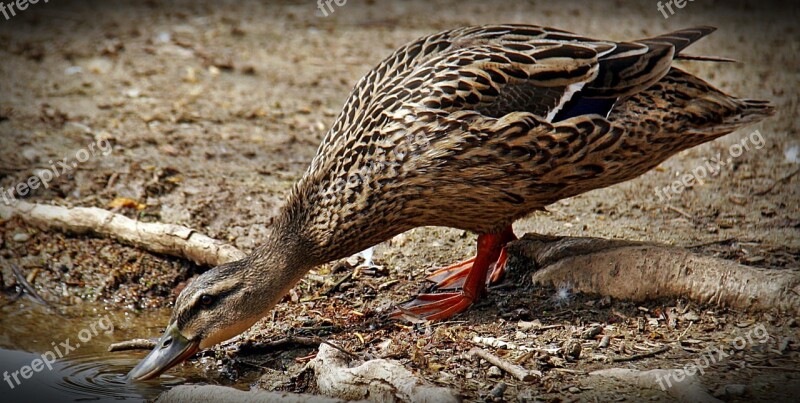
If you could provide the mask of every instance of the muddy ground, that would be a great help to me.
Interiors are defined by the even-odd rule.
[[[717,55],[741,61],[727,64],[684,62],[679,65],[735,95],[773,101],[777,115],[757,125],[680,154],[636,180],[562,201],[515,225],[516,232],[599,237],[659,242],[774,270],[800,270],[800,250],[798,85],[800,81],[800,10],[795,3],[692,1],[666,20],[653,1],[635,2],[360,2],[352,0],[323,18],[313,1],[282,3],[229,2],[207,5],[194,2],[134,1],[115,3],[40,2],[0,25],[0,186],[11,187],[64,159],[76,163],[51,183],[25,196],[31,202],[112,208],[114,199],[126,198],[137,202],[113,208],[129,217],[185,225],[249,251],[260,242],[290,185],[301,176],[356,80],[399,45],[417,37],[456,26],[498,22],[535,23],[612,39],[632,39],[694,25],[716,25],[720,30],[691,48],[691,53]],[[707,369],[701,378],[712,391],[730,384],[748,385],[742,394],[717,393],[725,401],[792,399],[800,392],[800,333],[798,319],[775,313],[751,314],[679,300],[653,301],[642,306],[595,296],[571,295],[568,284],[558,290],[533,288],[522,274],[512,278],[471,310],[450,322],[429,326],[382,322],[376,313],[418,292],[427,270],[464,259],[474,253],[475,235],[443,228],[421,228],[376,247],[375,262],[387,270],[363,271],[326,296],[325,291],[348,272],[329,265],[312,272],[282,305],[239,340],[260,342],[291,334],[324,336],[361,356],[395,358],[430,382],[460,390],[469,400],[481,400],[500,381],[509,385],[504,397],[552,400],[670,400],[666,394],[587,376],[589,370],[616,367],[643,369],[682,367],[718,345],[733,355]],[[135,312],[169,307],[181,283],[204,269],[178,259],[153,255],[108,240],[41,232],[13,219],[0,222],[0,258],[21,268],[45,300],[65,305],[97,300],[113,309]],[[300,369],[312,348],[256,356],[230,355],[220,349],[192,362],[213,383],[235,384],[238,377],[264,374],[258,384],[269,389],[314,392]],[[491,337],[542,348],[577,339],[584,349],[578,358],[556,354],[528,357],[522,364],[545,373],[539,382],[525,384],[466,357],[473,336]],[[725,163],[718,173],[664,201],[656,191],[720,154]],[[736,351],[731,342],[763,324],[770,338]],[[671,348],[657,356],[616,363],[609,360],[663,348]],[[165,323],[141,323],[143,337],[154,337]],[[15,284],[8,264],[1,265],[4,288]],[[596,324],[603,326],[602,334],[582,340],[581,333]],[[521,358],[522,351],[491,349],[512,359]],[[14,315],[14,303],[4,306],[0,315]],[[612,337],[608,348],[598,346],[604,334]],[[737,157],[736,144],[751,146]],[[106,156],[102,144],[114,145]]]

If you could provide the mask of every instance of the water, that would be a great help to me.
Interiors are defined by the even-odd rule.
[[[128,382],[126,375],[147,352],[107,352],[108,344],[133,338],[157,337],[168,320],[168,310],[149,311],[141,314],[107,311],[101,305],[83,304],[77,307],[59,308],[57,312],[22,300],[0,309],[0,395],[4,402],[53,401],[93,402],[118,401],[142,401],[151,399],[171,387],[188,381],[201,379],[191,366],[179,366],[158,379],[146,382]]]
[[[166,375],[156,381],[146,382],[127,382],[126,373],[138,362],[134,357],[116,358],[112,356],[88,355],[72,357],[65,360],[59,360],[52,364],[50,369],[46,366],[40,366],[40,372],[28,372],[29,379],[25,379],[19,371],[14,378],[13,373],[26,366],[30,367],[33,360],[41,360],[41,355],[18,351],[0,350],[0,370],[4,377],[7,370],[9,377],[4,379],[1,388],[4,402],[57,401],[70,401],[74,402],[87,401],[98,402],[141,401],[154,398],[169,387],[183,383],[187,379]]]

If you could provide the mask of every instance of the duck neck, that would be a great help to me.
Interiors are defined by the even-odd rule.
[[[253,272],[254,278],[268,278],[272,281],[271,287],[277,287],[286,292],[311,269],[325,262],[320,260],[315,252],[316,247],[300,227],[298,222],[284,212],[271,225],[264,243],[256,248],[247,258],[248,262],[247,267]]]

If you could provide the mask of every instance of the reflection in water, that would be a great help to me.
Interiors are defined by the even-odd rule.
[[[52,371],[45,366],[38,372],[34,372],[25,380],[18,371],[17,379],[21,382],[16,383],[13,374],[24,366],[30,366],[34,360],[41,358],[41,355],[18,351],[0,350],[0,372],[9,374],[8,380],[3,379],[2,394],[4,401],[16,402],[31,401],[91,401],[95,402],[114,401],[141,401],[154,398],[168,387],[183,383],[185,379],[166,375],[155,381],[149,382],[128,382],[125,375],[138,360],[132,356],[122,357],[106,355],[90,355],[71,357],[67,360],[60,360],[52,364]]]
[[[11,305],[0,308],[0,402],[56,401],[141,401],[153,398],[170,387],[187,381],[186,377],[198,381],[191,366],[176,368],[158,379],[147,382],[127,382],[126,375],[147,352],[126,352],[108,353],[107,348],[110,343],[140,337],[157,337],[167,322],[168,310],[155,310],[136,313],[121,311],[108,311],[103,305],[87,303],[71,307],[59,307],[58,312],[35,305],[31,305],[29,301],[20,300]],[[42,363],[42,355],[50,353],[53,358],[58,358],[52,365],[52,370]],[[107,332],[97,324],[104,317],[112,323],[112,330]],[[27,379],[23,377],[22,368],[30,367]],[[65,342],[73,346],[71,350],[61,347]],[[92,324],[97,331],[91,329]],[[38,364],[32,364],[38,359]]]
[[[22,299],[0,308],[0,402],[63,401],[86,401],[90,402],[151,400],[172,386],[185,383],[221,383],[247,390],[250,383],[261,375],[257,372],[238,376],[238,380],[232,383],[223,377],[198,372],[195,365],[179,365],[157,379],[145,382],[128,382],[126,375],[148,352],[110,352],[106,350],[111,343],[137,338],[158,337],[168,323],[170,309],[137,311],[109,310],[101,303],[86,303],[49,309]],[[43,364],[43,354],[51,356],[52,370]],[[27,380],[21,372],[23,367],[29,367]],[[19,382],[14,380],[15,371]]]

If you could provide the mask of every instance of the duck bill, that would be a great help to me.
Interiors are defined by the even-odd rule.
[[[184,337],[178,330],[176,324],[171,324],[165,331],[158,344],[138,365],[129,372],[128,378],[132,380],[139,381],[147,380],[155,378],[174,366],[182,362],[196,353],[199,349],[199,341],[191,341]]]

